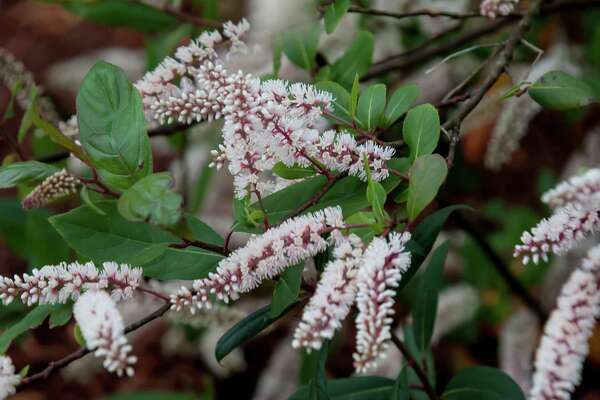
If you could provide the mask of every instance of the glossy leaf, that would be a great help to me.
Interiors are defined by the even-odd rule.
[[[347,12],[350,6],[350,0],[335,0],[326,8],[324,18],[325,29],[328,34],[334,32],[337,26],[343,17]]]
[[[289,59],[293,63],[303,69],[310,71],[314,69],[316,65],[316,61],[315,61],[320,32],[320,26],[316,23],[314,26],[303,29],[299,29],[287,31],[282,34],[282,49],[284,53]]]
[[[90,193],[90,192],[87,187],[88,186],[83,186],[80,191],[80,196],[84,203],[85,204],[95,211],[100,215],[105,216],[106,214],[105,212],[96,205],[95,201]]]
[[[313,168],[299,166],[298,165],[292,166],[287,166],[281,162],[277,162],[274,166],[272,170],[274,174],[282,178],[290,180],[307,178],[316,174]]]
[[[308,384],[308,400],[330,400],[327,388],[327,383],[325,375],[325,366],[328,354],[329,346],[329,342],[324,342],[318,352],[318,357],[316,367],[313,372],[313,375]]]
[[[59,169],[51,165],[36,161],[26,161],[24,162],[19,162],[0,167],[0,189],[10,188],[22,183],[29,183],[42,180],[51,175],[59,171]]]
[[[356,75],[362,77],[368,70],[372,62],[374,43],[373,35],[369,32],[364,30],[359,32],[351,46],[345,51],[343,55],[332,64],[332,72],[335,80],[348,89],[351,87]]]
[[[301,262],[284,270],[277,282],[273,294],[270,315],[273,318],[277,317],[285,311],[289,306],[297,301],[300,290],[302,279],[302,273],[304,269],[304,262]]]
[[[161,11],[156,8],[142,3],[124,0],[81,1],[79,0],[69,0],[64,2],[64,6],[70,11],[88,20],[101,24],[116,26],[124,26],[143,31],[158,31],[174,28],[178,23],[176,18]]]
[[[365,91],[363,91],[359,98],[357,112],[357,116],[363,127],[369,131],[372,131],[378,127],[384,112],[386,103],[386,86],[382,84],[377,84],[369,86]]]
[[[127,189],[140,179],[152,173],[152,157],[149,138],[146,132],[145,120],[139,93],[128,80],[123,71],[113,65],[99,61],[88,73],[82,83],[77,98],[77,111],[80,135],[82,146],[98,169],[100,177],[112,188],[123,191]]]
[[[71,320],[72,314],[72,310],[73,304],[69,302],[69,303],[55,305],[52,310],[50,314],[49,323],[49,327],[52,329],[62,326],[66,324]]]
[[[214,229],[204,222],[192,215],[187,215],[185,216],[188,228],[190,229],[195,239],[208,243],[219,246],[224,246],[224,239]]]
[[[413,329],[415,341],[417,346],[422,353],[428,350],[430,341],[433,333],[437,310],[438,296],[442,283],[442,273],[450,242],[446,241],[435,249],[431,257],[430,263],[425,271],[421,274],[415,302],[412,310],[413,318]]]
[[[18,322],[4,330],[0,335],[0,354],[4,354],[12,342],[15,339],[24,333],[41,325],[52,310],[52,306],[48,305],[41,305],[34,308]]]
[[[119,211],[123,217],[130,221],[148,221],[154,224],[165,226],[170,226],[176,223],[180,218],[181,214],[182,196],[171,190],[173,183],[169,172],[163,172],[150,175],[141,179],[122,194],[117,203]]]
[[[271,312],[271,305],[267,305],[251,314],[237,323],[220,338],[215,349],[215,357],[219,362],[228,354],[236,348],[254,337],[282,316],[274,318],[270,316]]]
[[[406,113],[414,101],[419,97],[420,93],[418,86],[414,83],[409,85],[401,86],[394,92],[388,101],[385,111],[385,126],[389,126],[396,122],[400,117]]]
[[[431,104],[423,104],[411,109],[408,113],[404,121],[403,130],[403,136],[405,143],[409,146],[410,152],[410,157],[413,161],[419,156],[432,153],[437,146],[439,140],[440,130],[440,120],[437,110]]]
[[[560,110],[564,110],[582,107],[597,101],[593,89],[585,82],[562,71],[550,71],[546,73],[528,89],[529,96],[542,106],[546,108]]]
[[[447,165],[445,159],[437,154],[420,156],[414,163],[409,171],[409,189],[407,203],[407,212],[410,220],[414,220],[421,212],[436,196],[440,187],[445,180],[447,175]]]
[[[455,376],[451,380],[446,387],[442,396],[442,400],[470,400],[474,399],[483,400],[525,400],[525,396],[519,386],[505,373],[498,369],[489,367],[479,366],[474,366],[463,369]]]

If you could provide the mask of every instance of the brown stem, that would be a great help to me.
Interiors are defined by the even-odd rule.
[[[329,190],[335,183],[344,176],[340,174],[338,175],[328,177],[328,181],[319,192],[314,195],[309,199],[298,207],[288,218],[292,218],[299,215],[306,210],[312,206],[319,202],[319,201]]]
[[[215,252],[226,256],[229,252],[225,246],[220,246],[198,240],[189,240],[182,237],[183,243],[178,243],[172,244],[168,247],[179,249],[187,248],[191,246],[197,247]]]
[[[46,368],[38,373],[32,375],[21,380],[19,384],[20,388],[31,383],[41,380],[47,379],[52,373],[65,367],[72,362],[81,358],[92,351],[86,348],[85,348],[81,348],[59,360],[50,362]],[[170,309],[171,303],[167,303],[152,313],[126,327],[125,332],[126,333],[132,332],[163,315]]]
[[[439,399],[434,390],[431,384],[427,375],[422,368],[420,364],[412,355],[408,349],[395,333],[392,333],[392,340],[395,345],[400,351],[407,362],[408,365],[410,365],[417,375],[423,386],[423,390],[428,396],[432,400],[437,400]]]

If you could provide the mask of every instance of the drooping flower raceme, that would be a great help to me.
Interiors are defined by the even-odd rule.
[[[109,372],[113,372],[120,376],[124,375],[133,376],[134,372],[133,366],[137,361],[137,357],[130,355],[132,348],[125,337],[123,320],[117,309],[114,301],[107,292],[93,290],[85,293],[78,298],[73,308],[73,314],[80,328],[88,349],[93,350],[96,356],[104,358],[103,365]]]
[[[76,192],[80,182],[77,177],[73,176],[64,169],[48,177],[23,199],[22,204],[25,209],[39,208],[63,197],[67,196]]]
[[[357,279],[357,302],[358,314],[356,320],[357,333],[356,342],[356,351],[353,356],[355,369],[359,373],[363,373],[376,366],[377,361],[385,352],[391,337],[391,325],[393,321],[393,306],[396,293],[395,289],[398,285],[403,273],[410,267],[410,254],[405,249],[405,244],[410,238],[410,233],[391,233],[387,239],[380,237],[374,238],[365,251],[362,264],[359,269]]]
[[[522,257],[525,264],[531,260],[537,264],[540,259],[547,260],[548,253],[561,254],[569,250],[588,235],[595,233],[600,227],[600,199],[597,198],[582,204],[571,204],[559,209],[550,217],[543,220],[529,232],[525,231],[521,237],[522,244],[515,246],[514,257]]]
[[[515,7],[519,2],[519,0],[482,0],[480,6],[480,11],[481,15],[485,16],[491,19],[494,19],[498,16],[504,16],[508,15],[513,11]]]
[[[217,299],[227,303],[238,298],[240,293],[247,292],[255,288],[263,281],[277,276],[288,267],[317,254],[327,248],[328,242],[323,235],[344,227],[342,211],[340,207],[330,207],[316,212],[287,220],[278,226],[270,229],[261,235],[251,238],[245,246],[236,250],[226,258],[220,261],[215,272],[209,274],[207,278],[194,281],[192,290],[184,287],[170,298],[175,310],[180,310],[187,307],[193,312],[195,308],[211,307],[209,295],[213,294]]]
[[[533,383],[529,400],[569,400],[573,391],[580,381],[582,366],[588,352],[588,341],[593,331],[596,319],[600,316],[600,246],[596,246],[590,250],[580,267],[574,271],[563,287],[557,303],[557,308],[553,311],[544,328],[544,334],[536,355]]]
[[[356,275],[358,266],[362,258],[363,244],[359,237],[353,234],[346,237],[337,232],[334,239],[333,259],[325,267],[315,292],[304,310],[301,321],[296,329],[292,345],[296,348],[300,347],[317,350],[321,348],[323,340],[332,338],[336,330],[340,328],[343,320],[347,315],[355,299],[356,291]]]
[[[4,400],[5,399],[16,392],[16,387],[21,380],[20,375],[15,373],[15,369],[11,359],[6,356],[0,356],[0,400]]]
[[[332,132],[321,134],[316,127],[324,113],[333,111],[333,99],[329,93],[320,91],[310,84],[291,84],[278,80],[261,82],[259,78],[245,74],[241,71],[229,72],[216,46],[224,40],[218,32],[204,33],[196,40],[176,51],[174,58],[167,58],[155,70],[148,73],[136,86],[142,94],[148,115],[163,123],[179,122],[187,123],[224,118],[223,143],[214,154],[216,167],[227,164],[234,178],[237,197],[241,198],[253,192],[262,193],[271,189],[273,184],[269,172],[279,160],[289,166],[296,164],[315,167],[319,171],[322,165],[366,179],[363,161],[366,156],[373,174],[373,179],[380,180],[389,176],[385,163],[393,154],[393,148],[380,146],[370,140],[359,145],[351,135]],[[242,47],[241,37],[250,27],[243,19],[239,25],[226,24],[224,32],[232,44],[231,49],[236,52]],[[179,86],[173,85],[176,78],[182,78]]]
[[[114,300],[117,301],[130,298],[141,283],[143,271],[139,268],[133,268],[128,265],[111,262],[103,262],[100,272],[92,262],[82,264],[74,262],[69,264],[64,263],[54,266],[45,266],[40,269],[35,269],[29,274],[15,275],[13,279],[6,277],[0,277],[0,301],[5,305],[10,304],[15,298],[19,298],[25,304],[29,306],[37,303],[42,304],[48,304],[65,303],[68,299],[76,300],[85,291],[95,289],[102,289],[109,290]]]
[[[542,197],[542,201],[552,208],[562,207],[568,204],[577,203],[586,203],[595,195],[600,193],[600,169],[593,168],[581,175],[574,176],[567,181],[562,182],[552,189],[546,192]]]

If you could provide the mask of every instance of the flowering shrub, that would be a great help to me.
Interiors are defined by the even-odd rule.
[[[483,249],[509,287],[542,320],[547,313],[461,212],[468,210],[444,193],[456,160],[463,122],[471,114],[477,114],[484,98],[510,64],[517,46],[540,50],[522,38],[539,13],[560,11],[562,4],[545,6],[538,0],[519,7],[517,0],[483,0],[478,12],[453,13],[424,9],[400,14],[369,9],[337,0],[319,3],[313,10],[318,19],[272,37],[274,58],[273,71],[266,75],[243,63],[258,56],[250,24],[243,18],[189,38],[161,38],[175,47],[134,83],[121,68],[100,60],[92,66],[78,88],[75,116],[62,120],[24,65],[7,52],[0,51],[0,79],[12,90],[11,99],[26,111],[13,156],[0,167],[0,189],[17,187],[21,206],[34,216],[42,207],[54,210],[46,225],[56,240],[69,246],[58,260],[34,260],[30,271],[0,277],[0,301],[4,307],[28,308],[22,319],[0,333],[0,352],[5,353],[15,338],[49,319],[51,329],[72,322],[80,350],[39,370],[37,365],[17,373],[11,357],[0,356],[0,399],[7,397],[91,352],[102,361],[103,369],[123,379],[132,378],[144,362],[130,333],[167,314],[173,324],[205,329],[211,348],[209,366],[221,361],[269,327],[288,327],[286,340],[311,374],[290,398],[295,399],[526,399],[522,382],[530,382],[529,399],[569,399],[579,383],[598,311],[600,250],[595,246],[566,282],[544,327],[532,377],[517,379],[495,368],[473,365],[438,383],[433,349],[441,336],[474,318],[480,300],[470,286],[460,286],[460,296],[439,296],[447,277],[460,274],[448,272],[454,240],[437,240],[451,215]],[[420,99],[435,97],[419,90],[426,83],[395,85],[380,79],[390,59],[374,63],[375,37],[361,30],[338,60],[320,51],[319,38],[335,31],[349,12],[406,18],[416,16],[497,19],[492,27],[515,22],[509,38],[499,43],[482,80],[474,91],[463,92],[478,70],[434,105]],[[513,253],[524,262],[547,263],[551,254],[566,254],[600,229],[600,170],[591,169],[547,191],[542,197],[553,213],[523,234]],[[493,135],[485,162],[499,168],[516,152],[530,121],[543,107],[562,110],[594,103],[593,89],[569,74],[551,70],[532,83],[528,73],[502,97],[516,97],[496,124],[496,132],[517,126],[518,132]],[[233,222],[223,235],[198,217],[198,199],[190,200],[185,159],[177,166],[185,172],[166,171],[154,135],[174,135],[173,143],[186,142],[197,125],[209,126],[215,137],[200,177],[226,166],[233,186],[221,203],[233,203]],[[111,1],[67,6],[89,17],[102,6],[117,5],[162,22],[176,17],[200,25],[209,23],[170,6]],[[325,363],[339,342],[351,336],[352,377],[326,379]],[[21,135],[48,137],[61,151],[57,157],[37,159],[22,151]],[[282,72],[282,56],[299,78],[294,80]],[[132,318],[128,309],[152,309],[139,320]],[[268,304],[261,308],[248,299],[266,295]],[[195,194],[203,197],[207,185],[199,178]],[[392,370],[395,380],[374,376]],[[252,305],[249,315],[240,310],[246,301]]]

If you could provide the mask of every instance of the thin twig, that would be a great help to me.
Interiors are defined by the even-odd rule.
[[[52,373],[65,367],[72,362],[81,358],[92,351],[86,348],[81,348],[59,360],[50,362],[46,368],[38,373],[32,375],[21,380],[19,384],[19,388],[39,380],[47,379]],[[126,327],[125,332],[126,333],[132,332],[165,314],[171,307],[171,303],[167,303],[152,313]]]
[[[420,364],[413,356],[405,345],[398,337],[395,333],[391,333],[392,337],[391,338],[396,347],[399,349],[403,356],[406,360],[408,365],[410,365],[417,375],[423,386],[423,390],[428,396],[432,400],[437,400],[438,398],[431,384],[427,375]]]
[[[290,218],[297,216],[312,206],[318,203],[320,200],[338,180],[344,176],[341,174],[335,176],[329,177],[327,182],[320,191],[298,207],[289,217]]]

